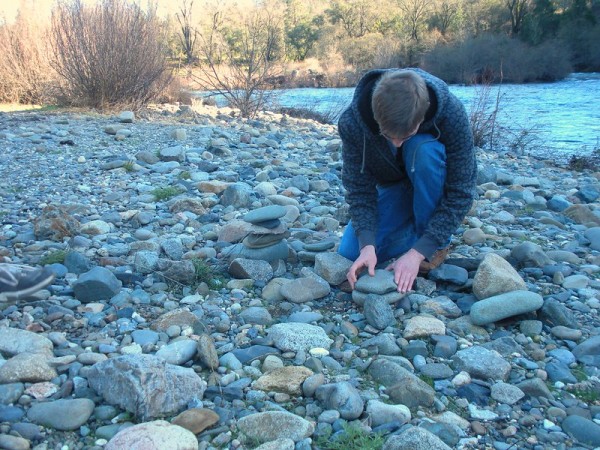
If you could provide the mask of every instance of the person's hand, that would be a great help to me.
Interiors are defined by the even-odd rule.
[[[377,263],[377,259],[375,251],[375,247],[372,245],[367,245],[361,249],[359,257],[355,261],[350,268],[347,274],[347,278],[349,282],[352,289],[353,289],[359,275],[363,268],[366,267],[370,276],[374,276],[375,267]]]
[[[420,263],[426,258],[414,249],[412,249],[386,267],[386,270],[394,271],[394,280],[397,285],[398,292],[403,293],[408,292],[411,288],[418,274]]]

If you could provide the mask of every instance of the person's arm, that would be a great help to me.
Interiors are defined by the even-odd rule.
[[[351,112],[347,111],[341,117],[338,126],[342,144],[343,165],[342,170],[342,180],[345,190],[345,199],[349,206],[350,217],[359,242],[359,248],[361,249],[368,245],[375,246],[375,239],[378,222],[378,212],[377,205],[378,197],[375,178],[369,170],[365,163],[367,142],[364,133],[353,118]]]

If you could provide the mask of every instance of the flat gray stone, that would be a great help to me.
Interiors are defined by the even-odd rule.
[[[229,274],[238,279],[251,279],[255,281],[260,281],[267,282],[273,278],[273,268],[267,261],[242,258],[235,258],[230,264],[228,270]]]
[[[583,444],[584,444],[594,447],[600,447],[600,425],[599,425],[592,421],[583,417],[576,415],[570,415],[562,423],[562,427],[565,432]]]
[[[516,386],[503,382],[499,382],[492,385],[491,392],[491,397],[500,403],[503,403],[508,405],[512,405],[516,403],[524,397],[525,395],[521,389]]]
[[[511,364],[502,358],[497,352],[489,350],[483,347],[477,345],[466,349],[458,351],[452,358],[455,366],[455,369],[468,372],[472,376],[483,380],[494,379],[498,379],[503,381],[507,380],[509,374],[511,369]]]
[[[376,269],[374,276],[370,276],[367,272],[360,276],[355,285],[355,289],[362,292],[382,295],[392,291],[397,290],[397,285],[394,280],[394,275],[393,271],[389,271],[382,269]]]
[[[408,295],[408,293],[401,293],[396,290],[378,296],[386,300],[386,302],[390,304],[394,304],[398,302]],[[352,292],[352,301],[358,305],[363,306],[366,299],[369,295],[376,295],[365,292],[358,291],[356,288]]]
[[[373,294],[369,294],[366,299],[364,305],[364,312],[365,318],[368,324],[380,330],[384,330],[387,327],[393,325],[396,321],[393,310],[385,298]]]
[[[571,351],[573,353],[579,362],[596,367],[600,367],[600,335],[598,335],[593,337],[589,338],[578,345]]]
[[[375,381],[386,387],[386,392],[395,403],[402,404],[410,408],[416,408],[420,406],[430,406],[434,403],[435,397],[435,392],[432,387],[410,372],[400,365],[393,362],[387,359],[376,359],[369,367],[369,372]]]
[[[189,403],[195,399],[202,399],[207,384],[192,369],[169,364],[159,357],[152,355],[124,355],[95,364],[88,373],[88,381],[91,387],[103,397],[106,402],[117,405],[144,420],[177,414],[187,407]]]
[[[50,428],[63,431],[68,431],[77,430],[86,423],[94,410],[95,404],[91,399],[60,399],[49,402],[33,403],[26,416],[32,422]]]
[[[361,397],[359,391],[348,382],[341,382],[322,385],[316,389],[315,397],[323,404],[324,408],[338,411],[343,419],[350,420],[356,419],[362,415],[364,407],[364,402]]]
[[[435,435],[432,433],[420,427],[409,427],[399,434],[391,437],[387,440],[381,450],[451,450],[451,448]]]
[[[243,218],[244,221],[255,224],[259,224],[261,222],[278,219],[286,215],[287,210],[283,206],[277,205],[270,205],[268,206],[262,207],[251,211],[245,214]]]
[[[54,344],[46,337],[29,331],[16,328],[6,327],[0,327],[0,352],[5,355],[14,355],[22,353],[39,353],[52,356]]]
[[[329,349],[333,341],[327,335],[323,328],[313,325],[301,323],[281,323],[274,325],[268,329],[268,336],[273,339],[276,347],[283,351],[308,351],[313,348],[320,347]]]
[[[90,303],[104,300],[108,300],[120,292],[122,284],[111,271],[103,267],[95,267],[89,271],[83,274],[73,283],[72,287],[76,298],[84,303]]]
[[[295,279],[281,286],[280,293],[288,300],[293,303],[306,303],[327,296],[331,291],[329,285],[325,285],[314,278],[310,277],[304,277]]]
[[[326,252],[322,253],[315,254],[315,268],[314,266],[315,273],[324,279],[330,284],[334,286],[338,285],[346,281],[348,271],[353,262],[335,252]]]
[[[280,439],[287,438],[297,442],[309,437],[314,431],[314,424],[294,414],[282,411],[268,411],[249,415],[243,417],[238,420],[237,425],[239,431],[247,436],[251,440],[259,443],[263,443]]]
[[[472,305],[470,313],[471,321],[476,325],[483,325],[491,323],[510,317],[538,310],[543,306],[544,300],[539,294],[528,291],[513,291],[483,299]]]
[[[158,420],[156,421],[142,423],[126,427],[117,433],[104,448],[108,450],[138,449],[151,450],[198,450],[198,442],[194,433],[180,426],[172,424],[164,420]]]

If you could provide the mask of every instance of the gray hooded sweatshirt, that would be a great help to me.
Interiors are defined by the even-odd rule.
[[[387,185],[400,182],[408,178],[401,158],[394,156],[393,147],[389,141],[381,135],[371,107],[372,92],[377,80],[387,71],[396,69],[379,69],[368,72],[357,84],[351,105],[342,113],[338,123],[339,132],[343,145],[343,162],[342,179],[346,192],[346,200],[350,207],[350,215],[361,249],[367,245],[374,245],[378,228],[377,185]],[[402,69],[415,71],[424,78],[428,88],[431,105],[417,133],[430,133],[445,145],[446,153],[446,179],[442,199],[430,218],[423,235],[419,237],[413,248],[429,259],[437,249],[444,246],[463,220],[470,208],[474,197],[477,171],[471,127],[464,106],[449,90],[447,84],[440,79],[420,69]]]

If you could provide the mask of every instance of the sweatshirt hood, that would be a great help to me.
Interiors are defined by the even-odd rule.
[[[447,84],[440,79],[418,68],[408,68],[406,69],[377,69],[367,72],[359,81],[356,87],[350,107],[354,117],[363,132],[368,136],[372,136],[375,134],[365,121],[360,106],[362,96],[366,89],[372,88],[374,82],[380,79],[382,75],[390,71],[405,70],[410,70],[415,72],[421,76],[425,81],[429,91],[435,95],[437,103],[437,107],[433,116],[425,120],[419,130],[427,130],[436,129],[435,124],[445,107],[449,92]]]

